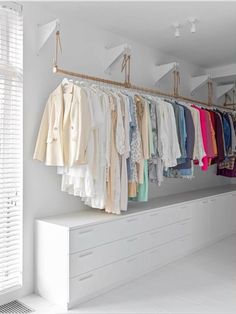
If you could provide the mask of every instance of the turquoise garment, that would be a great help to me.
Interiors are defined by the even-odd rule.
[[[140,201],[138,202],[146,201],[144,202],[148,201],[148,161],[146,160],[144,160],[144,176],[143,180],[144,182],[138,186],[138,192],[137,197],[129,198],[130,201]]]

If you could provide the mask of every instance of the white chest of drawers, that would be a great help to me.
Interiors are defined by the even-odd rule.
[[[212,189],[199,192],[189,193],[153,200],[148,204],[138,204],[126,214],[121,216],[108,215],[98,211],[91,210],[40,219],[36,221],[36,292],[53,302],[68,308],[94,297],[99,294],[152,270],[162,266],[223,237],[235,232],[236,208],[234,211],[234,203],[236,199],[236,192],[233,193],[234,185],[222,188]],[[222,208],[222,204],[228,205]]]

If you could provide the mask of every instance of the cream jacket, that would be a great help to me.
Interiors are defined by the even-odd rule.
[[[71,84],[70,84],[64,93],[62,84],[60,84],[52,93],[49,97],[43,115],[39,131],[33,158],[45,162],[46,165],[51,166],[67,166],[78,165],[87,163],[87,147],[91,130],[91,116],[86,93],[81,87]]]

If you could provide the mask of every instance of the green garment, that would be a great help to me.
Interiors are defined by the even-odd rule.
[[[144,176],[143,183],[138,185],[138,192],[137,197],[130,197],[129,200],[133,201],[137,201],[141,202],[144,201],[148,201],[148,164],[147,160],[144,160]]]

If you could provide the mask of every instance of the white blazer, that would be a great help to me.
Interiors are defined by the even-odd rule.
[[[46,165],[51,166],[69,166],[83,164],[87,164],[87,147],[91,129],[91,117],[87,95],[84,89],[78,86],[71,84],[69,91],[63,94],[63,86],[60,84],[52,93],[49,97],[44,111],[39,131],[33,158],[45,162]],[[65,107],[64,96],[67,97],[67,104]]]

